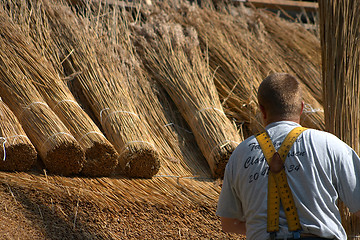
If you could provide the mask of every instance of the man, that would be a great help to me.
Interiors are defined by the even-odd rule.
[[[341,224],[340,212],[337,206],[338,198],[343,201],[350,211],[360,217],[360,160],[356,153],[346,144],[330,133],[312,129],[308,129],[301,133],[292,146],[283,166],[287,177],[288,184],[291,190],[300,221],[301,229],[301,239],[346,239],[346,234]],[[232,154],[226,167],[222,189],[219,199],[217,213],[221,220],[223,231],[246,234],[247,239],[263,240],[269,239],[270,235],[267,231],[267,201],[269,166],[256,138],[252,136],[241,143]],[[304,105],[302,100],[300,84],[295,77],[285,73],[275,73],[266,77],[260,85],[258,91],[258,100],[266,130],[276,150],[280,147],[288,133],[293,129],[300,126],[300,117]],[[276,233],[275,239],[292,239],[293,235],[288,231],[288,223],[282,206],[279,215],[279,229]]]

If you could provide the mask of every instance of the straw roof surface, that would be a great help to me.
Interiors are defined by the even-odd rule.
[[[48,20],[35,22],[44,26],[30,29],[51,29],[53,43],[41,40],[51,32],[38,33],[32,40],[35,46],[40,45],[44,55],[64,81],[69,84],[73,95],[114,146],[124,146],[125,142],[115,142],[119,135],[111,139],[110,132],[121,131],[134,131],[127,127],[142,126],[137,130],[148,129],[144,133],[148,138],[139,140],[152,143],[150,150],[156,152],[159,163],[149,175],[152,179],[133,179],[120,175],[99,178],[65,177],[50,174],[46,171],[38,170],[41,166],[29,172],[11,173],[0,172],[0,195],[3,200],[4,211],[0,211],[0,234],[8,234],[9,238],[15,238],[23,233],[33,239],[149,239],[155,238],[168,239],[238,239],[242,237],[221,232],[219,219],[215,215],[216,203],[221,187],[221,180],[214,179],[208,162],[196,138],[197,128],[191,126],[189,118],[170,95],[169,89],[154,76],[154,70],[146,67],[146,60],[136,45],[137,35],[130,30],[142,26],[150,17],[159,18],[163,15],[175,26],[185,29],[193,29],[198,36],[197,57],[206,70],[206,77],[215,81],[215,90],[211,86],[211,96],[220,99],[215,107],[226,113],[218,116],[225,121],[235,121],[236,131],[251,135],[260,129],[255,97],[257,84],[268,71],[292,69],[283,63],[284,59],[293,61],[293,67],[309,62],[312,58],[305,58],[305,52],[299,53],[303,42],[298,42],[297,54],[293,59],[291,53],[279,59],[284,53],[282,48],[293,48],[286,45],[286,41],[275,41],[278,33],[275,27],[284,28],[276,16],[271,36],[264,28],[259,36],[246,24],[240,32],[252,41],[236,41],[238,36],[230,34],[230,29],[243,19],[254,21],[250,16],[260,15],[255,25],[262,26],[268,13],[244,8],[235,8],[237,14],[232,14],[228,11],[218,11],[213,8],[200,9],[197,5],[181,7],[177,5],[169,7],[167,3],[154,1],[152,5],[124,10],[111,5],[94,3],[68,6],[68,2],[54,1],[8,1],[19,4],[3,4],[15,22],[22,16],[15,14],[18,6],[30,9],[28,13],[35,14],[37,8]],[[224,50],[218,54],[210,39],[216,32],[222,41]],[[178,63],[191,70],[197,66],[188,66],[188,54]],[[304,46],[320,44],[312,38],[303,38]],[[324,119],[313,117],[310,113],[311,121],[321,127]],[[199,24],[212,22],[211,28],[201,29]],[[317,80],[319,75],[315,70],[307,74]],[[228,22],[221,20],[225,18],[234,23],[224,32]],[[268,45],[262,45],[261,36],[267,37]],[[301,80],[306,79],[300,70],[297,75]],[[136,114],[110,114],[117,111]],[[314,60],[314,69],[320,68],[319,63]],[[232,55],[232,48],[236,50],[242,54]],[[298,26],[288,25],[288,29],[298,29]],[[198,23],[190,21],[198,15]],[[120,154],[124,148],[115,147]],[[125,167],[129,158],[124,158]],[[315,57],[318,47],[312,53]],[[22,233],[17,226],[23,226]],[[74,4],[81,1],[70,1]]]

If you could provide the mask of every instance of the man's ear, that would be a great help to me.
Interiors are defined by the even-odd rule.
[[[267,116],[264,106],[263,106],[259,104],[259,107],[262,114],[264,121],[267,117]]]
[[[300,116],[303,112],[304,108],[304,101],[301,101],[301,109]]]

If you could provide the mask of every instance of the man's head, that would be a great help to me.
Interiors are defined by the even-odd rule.
[[[275,121],[286,120],[298,122],[300,121],[300,116],[303,109],[302,92],[300,84],[295,77],[289,74],[285,73],[275,73],[269,75],[263,80],[258,89],[258,100],[264,119],[266,125],[270,123]]]

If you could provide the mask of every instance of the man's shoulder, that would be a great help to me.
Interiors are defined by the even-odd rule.
[[[311,141],[312,145],[319,146],[321,146],[332,149],[336,149],[338,150],[342,149],[346,151],[350,148],[350,146],[338,137],[332,133],[321,130],[313,129],[308,129],[308,130],[304,132],[305,140]]]
[[[317,138],[321,138],[330,139],[336,141],[343,141],[335,135],[329,132],[322,130],[315,129],[309,128],[303,133],[305,134],[312,137]]]
[[[236,148],[233,152],[231,156],[230,160],[238,162],[241,158],[242,159],[252,152],[258,148],[259,148],[259,145],[254,134],[241,142]]]
[[[236,150],[239,149],[244,150],[250,146],[255,143],[257,143],[256,136],[257,135],[252,135],[241,142],[236,149]]]

